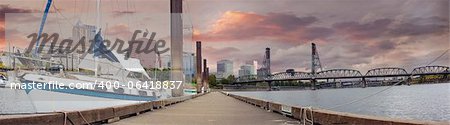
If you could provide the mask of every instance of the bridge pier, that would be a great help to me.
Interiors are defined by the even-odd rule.
[[[266,81],[268,85],[268,91],[272,91],[272,81]]]
[[[448,75],[447,74],[443,74],[442,78],[440,82],[444,82],[448,80]]]
[[[311,89],[314,90],[316,89],[316,85],[317,81],[315,78],[312,78],[311,81],[311,87],[312,85]]]
[[[412,78],[410,77],[408,77],[406,81],[405,81],[408,86],[410,86],[412,81]]]
[[[342,85],[340,82],[336,82],[336,79],[332,79],[332,81],[335,85],[335,88],[341,88],[342,86]]]
[[[362,80],[362,88],[365,88],[367,84],[365,77],[363,77]]]

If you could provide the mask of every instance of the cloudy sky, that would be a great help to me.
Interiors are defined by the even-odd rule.
[[[449,0],[443,0],[306,0],[184,0],[184,23],[191,32],[186,34],[186,46],[193,46],[192,41],[199,40],[203,42],[204,57],[209,60],[209,66],[212,72],[216,71],[215,65],[218,60],[225,59],[234,60],[235,73],[240,65],[253,60],[262,61],[264,48],[270,47],[272,51],[272,71],[277,72],[290,68],[302,71],[309,70],[311,58],[311,42],[316,42],[323,69],[344,68],[351,68],[360,70],[364,72],[369,69],[379,67],[401,67],[410,70],[414,67],[424,65],[443,53],[450,48],[449,33]],[[108,27],[108,35],[131,34],[132,30],[142,28],[153,30],[157,29],[163,39],[168,33],[168,17],[163,16],[169,12],[169,2],[165,0],[132,0],[128,2],[121,0],[102,0],[102,22],[110,22],[102,27]],[[71,25],[77,20],[90,24],[94,24],[95,1],[79,0],[59,0],[54,3]],[[0,7],[0,13],[42,13],[45,1],[2,0]],[[5,23],[5,15],[0,15],[0,47],[6,49],[5,34],[5,29],[25,29],[23,23],[15,23],[28,20],[19,18]],[[433,65],[450,65],[449,54],[448,53]],[[34,24],[25,25],[25,27],[37,27],[39,21],[33,21]],[[55,13],[54,21],[57,22],[63,18]],[[25,32],[12,30],[7,32]],[[56,12],[54,7],[51,12]],[[58,25],[67,24],[63,22]]]

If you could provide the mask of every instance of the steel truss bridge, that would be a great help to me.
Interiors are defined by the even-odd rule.
[[[313,82],[317,80],[342,79],[361,79],[366,85],[366,79],[371,78],[386,78],[397,77],[410,78],[413,76],[437,75],[441,75],[446,78],[450,74],[450,70],[448,66],[441,66],[435,65],[437,66],[425,66],[414,68],[409,74],[405,69],[396,67],[389,67],[377,68],[369,70],[364,74],[357,70],[351,69],[333,69],[321,71],[314,74],[307,72],[281,72],[269,75],[263,76],[252,75],[240,76],[235,80],[235,84],[251,83],[266,82],[270,83],[274,81],[286,81],[305,80],[309,80]]]
[[[381,85],[401,82],[402,83],[410,84],[411,80],[417,76],[421,77],[421,81],[425,80],[425,76],[434,75],[439,80],[448,80],[448,76],[450,75],[450,70],[448,66],[442,66],[438,65],[430,66],[423,66],[414,68],[411,72],[407,72],[405,69],[397,67],[385,67],[370,69],[364,74],[357,70],[353,69],[336,69],[322,70],[322,65],[320,62],[319,56],[316,45],[313,43],[311,43],[312,50],[311,59],[311,72],[297,72],[293,70],[286,70],[286,72],[281,72],[272,74],[270,71],[270,49],[266,47],[266,50],[263,62],[266,62],[261,69],[269,69],[268,72],[260,73],[256,73],[259,75],[249,75],[241,76],[235,79],[234,84],[248,84],[266,82],[268,83],[270,90],[272,81],[273,82],[277,83],[285,81],[294,81],[309,80],[311,84],[312,89],[315,89],[318,84],[320,88],[322,85],[329,86],[335,84],[336,86],[345,84],[346,86],[349,84],[354,85],[355,83],[359,85],[362,83],[362,87],[366,87],[368,85],[372,85],[381,83]],[[443,54],[445,54],[449,51],[445,51],[442,55],[437,58],[435,60],[439,59]],[[380,78],[385,80],[377,80]],[[321,83],[317,84],[318,80]],[[330,79],[333,82],[329,82]],[[336,80],[340,80],[337,83]],[[344,83],[340,82],[344,80]],[[326,80],[326,82],[322,81]]]

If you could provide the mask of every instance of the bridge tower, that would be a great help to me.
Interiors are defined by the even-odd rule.
[[[320,61],[319,56],[315,43],[310,44],[312,45],[312,56],[311,56],[312,58],[311,73],[313,77],[312,76],[311,85],[313,90],[315,90],[317,80],[315,78],[317,72],[322,71],[322,67]]]

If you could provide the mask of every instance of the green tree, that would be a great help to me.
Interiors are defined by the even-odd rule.
[[[217,82],[216,77],[215,75],[209,75],[208,78],[208,80],[210,87],[216,87],[217,86]]]
[[[222,78],[219,82],[221,83],[219,84],[225,84],[223,85],[227,84],[230,84],[229,80],[224,78]]]
[[[228,77],[224,78],[223,78],[218,82],[221,84],[230,84],[234,83],[236,78],[235,77],[234,75],[229,75]]]
[[[227,78],[228,82],[231,83],[235,82],[235,76],[233,75],[229,75]]]

